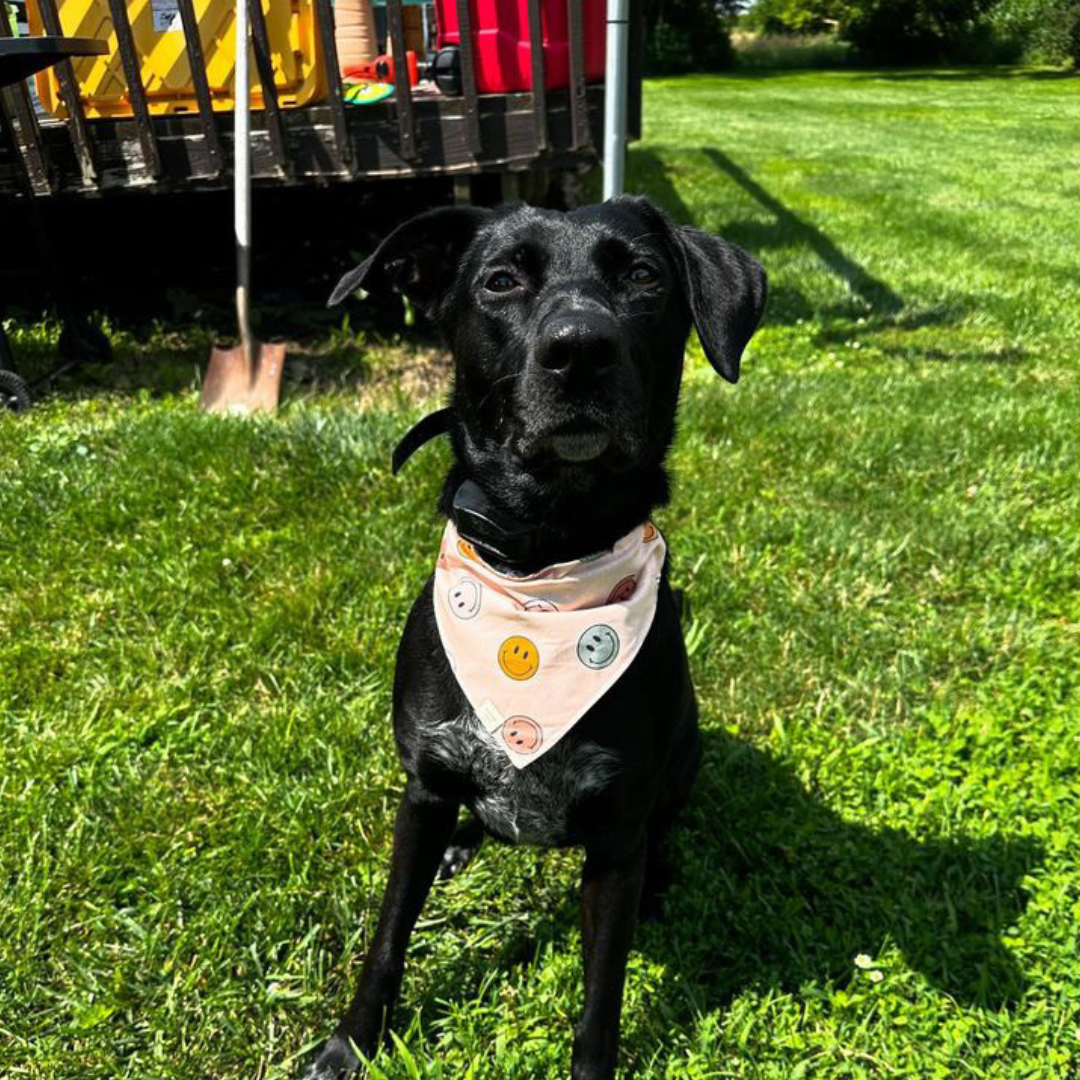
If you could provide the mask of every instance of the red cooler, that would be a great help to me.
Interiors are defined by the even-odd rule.
[[[532,85],[528,9],[528,0],[469,0],[474,50],[477,89],[479,93],[500,93],[531,90]],[[568,0],[540,0],[546,89],[567,88],[570,84]],[[590,82],[603,81],[605,63],[606,0],[581,0],[583,8],[585,78]],[[435,0],[438,48],[460,45],[456,0]]]

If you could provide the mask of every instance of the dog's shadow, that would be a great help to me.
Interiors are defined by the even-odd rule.
[[[691,801],[672,838],[676,853],[676,880],[666,899],[662,921],[639,934],[639,944],[712,1004],[723,1004],[751,984],[793,990],[810,981],[843,983],[856,974],[855,956],[868,955],[872,961],[894,944],[909,967],[959,1002],[997,1008],[1017,999],[1025,989],[1022,973],[1001,938],[1021,915],[1026,902],[1021,879],[1042,859],[1042,849],[1028,838],[954,836],[918,838],[900,829],[862,824],[839,816],[797,778],[791,766],[728,734],[705,732],[706,755]]]
[[[898,948],[908,966],[958,1002],[998,1009],[1019,998],[1024,988],[1023,974],[1000,938],[1019,918],[1026,903],[1021,879],[1041,861],[1043,850],[1029,838],[989,837],[917,838],[900,829],[862,824],[841,817],[798,779],[791,765],[723,732],[704,732],[705,756],[690,802],[674,828],[670,843],[674,876],[659,919],[639,926],[634,945],[686,991],[665,1005],[669,1010],[719,1008],[750,986],[795,991],[809,983],[841,985],[860,974],[854,960],[863,953],[875,961],[893,945]],[[580,915],[576,887],[565,891],[563,901],[504,942],[496,955],[475,956],[477,979],[493,965],[507,970],[534,957],[541,945],[563,942]],[[443,979],[435,975],[424,996],[436,1000],[457,999],[476,982],[459,965]]]

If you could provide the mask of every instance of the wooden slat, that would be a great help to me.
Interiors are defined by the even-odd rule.
[[[92,140],[72,63],[68,58],[54,65],[61,92],[68,114],[68,130],[74,152],[85,182],[91,185],[96,183],[97,171]],[[51,36],[64,36],[55,0],[39,0],[39,10],[46,33]]]
[[[346,120],[341,77],[334,28],[334,19],[330,0],[315,0],[315,14],[329,84],[329,100],[334,130],[337,156],[340,167],[347,172],[354,158]]]
[[[192,0],[176,0],[184,32],[186,49],[197,105],[199,118],[210,166],[208,175],[213,178],[220,176],[223,169],[223,155],[220,137],[213,111],[212,99],[206,72],[206,65]]]
[[[458,17],[459,41],[459,55],[461,67],[462,91],[467,129],[468,144],[473,155],[478,157],[483,151],[480,129],[478,98],[476,86],[472,28],[469,0],[456,0],[456,9]]]
[[[398,120],[399,142],[402,157],[408,161],[416,156],[415,134],[410,81],[408,75],[407,52],[406,54],[402,5],[401,0],[387,0],[387,20],[395,68],[394,90],[395,108]]]
[[[141,77],[140,64],[128,15],[125,0],[108,0],[109,7],[127,84],[140,144],[148,172],[155,179],[161,175],[161,161]]]
[[[349,133],[356,155],[356,181],[370,179],[450,176],[531,167],[536,160],[534,119],[531,92],[480,97],[478,122],[485,153],[478,157],[472,152],[464,103],[460,97],[414,97],[414,116],[419,157],[409,161],[401,157],[396,114],[389,102],[347,110]],[[345,180],[335,160],[331,109],[324,105],[295,110],[289,116],[289,147],[294,173],[290,178],[281,174],[266,128],[252,130],[253,175],[257,181],[287,184],[313,184]],[[194,113],[159,117],[154,120],[164,170],[157,191],[189,191],[192,180],[205,189],[210,166],[199,118]],[[102,186],[121,196],[124,188],[145,184],[151,179],[143,167],[135,124],[129,119],[101,119],[93,123]],[[566,90],[548,92],[550,150],[543,167],[554,169],[596,164],[596,150],[572,151],[569,97]],[[58,189],[66,194],[85,192],[63,124],[45,124],[41,133],[58,178]],[[592,146],[600,146],[603,110],[603,85],[588,87],[588,117]],[[225,189],[232,183],[227,171],[209,186]]]
[[[545,82],[545,63],[540,0],[528,0],[528,16],[530,40],[531,74],[537,153],[543,153],[549,149],[547,106],[547,98]]]
[[[30,177],[28,167],[23,155],[19,140],[8,112],[8,97],[5,88],[0,88],[0,148],[9,160],[14,177],[13,188],[29,195],[33,195],[33,182]],[[0,18],[4,13],[0,12]]]
[[[22,139],[22,152],[18,158],[31,193],[46,195],[56,190],[58,181],[55,177],[51,156],[46,148],[27,88],[22,82],[10,89]]]
[[[41,137],[40,127],[35,116],[26,83],[21,80],[10,88],[11,100],[19,125],[21,141],[16,138],[13,127],[8,120],[9,131],[15,157],[19,167],[22,180],[26,182],[28,194],[50,194],[53,187],[52,171],[48,155]],[[0,37],[11,37],[7,10],[4,0],[0,0]],[[0,88],[0,96],[5,92]],[[0,109],[4,103],[0,101]]]
[[[261,0],[249,0],[249,6],[253,49],[257,72],[262,91],[266,124],[271,147],[277,167],[283,175],[291,175],[291,165],[286,148],[284,128],[274,78],[268,35]]]
[[[569,36],[570,84],[570,104],[573,136],[572,149],[579,149],[589,145],[589,133],[587,115],[583,30],[583,0],[567,0]]]

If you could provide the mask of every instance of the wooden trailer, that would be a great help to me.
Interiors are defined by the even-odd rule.
[[[266,107],[252,115],[253,180],[262,185],[342,184],[421,177],[460,177],[586,169],[597,162],[602,132],[603,84],[586,82],[583,42],[584,0],[565,0],[570,30],[570,87],[545,91],[540,0],[528,0],[532,90],[480,95],[476,87],[469,0],[455,0],[460,34],[461,94],[449,96],[399,78],[391,99],[359,108],[346,105],[339,71],[331,0],[312,0],[330,90],[324,103],[289,109],[280,107],[275,90],[263,9],[258,0],[249,0],[255,67]],[[70,61],[62,60],[55,68],[68,120],[42,119],[36,115],[25,82],[8,89],[0,126],[0,198],[79,198],[129,190],[180,190],[230,185],[232,113],[213,111],[192,0],[177,0],[198,108],[187,115],[151,115],[140,77],[140,64],[124,0],[108,0],[129,93],[132,117],[121,119],[88,119],[78,95]],[[640,123],[641,3],[637,3],[631,49],[629,127],[634,135]],[[405,55],[402,1],[387,0],[386,24],[394,55]],[[48,34],[61,34],[56,0],[38,0],[42,21]],[[0,16],[0,35],[8,34],[7,19]]]

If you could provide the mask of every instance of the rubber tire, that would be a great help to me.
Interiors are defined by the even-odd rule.
[[[27,411],[31,406],[32,400],[28,386],[22,378],[12,371],[0,369],[0,407],[18,414]]]

